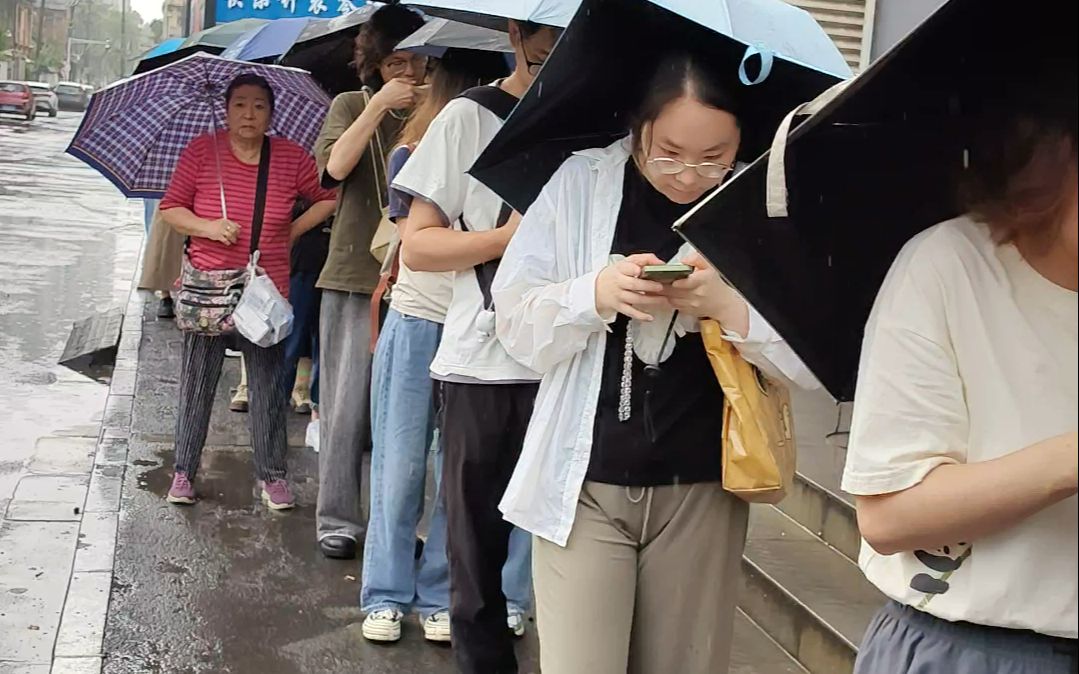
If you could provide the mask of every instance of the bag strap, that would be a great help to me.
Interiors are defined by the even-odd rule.
[[[384,201],[383,196],[384,190],[388,190],[386,172],[386,155],[381,132],[381,121],[375,128],[368,144],[368,150],[371,155],[376,198],[378,199],[380,208],[384,209],[388,207],[388,193]],[[365,86],[361,90],[365,105],[365,109],[370,104],[372,97],[372,90]]]
[[[264,216],[266,197],[268,189],[268,178],[271,155],[271,143],[269,137],[264,136],[262,145],[257,177],[255,198],[252,216],[252,226],[250,250],[250,254],[254,256],[258,248]]]
[[[767,161],[766,186],[766,210],[769,218],[788,217],[788,195],[785,162],[785,153],[791,125],[795,116],[816,114],[841,93],[854,80],[848,79],[831,86],[812,100],[798,105],[785,116],[775,133]]]
[[[493,309],[493,299],[491,288],[501,258],[474,265],[473,269],[483,298],[483,308],[489,311]],[[502,202],[495,229],[500,228],[508,222],[513,210],[509,204]],[[471,231],[466,224],[462,214],[458,221],[463,231]]]
[[[494,85],[484,85],[468,89],[457,97],[470,100],[487,109],[501,119],[505,121],[519,102],[518,98]]]

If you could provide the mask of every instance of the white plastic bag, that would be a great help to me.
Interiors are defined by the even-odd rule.
[[[233,313],[233,319],[236,329],[242,336],[258,346],[265,348],[281,342],[291,333],[293,322],[293,311],[291,305],[280,293],[273,282],[257,264],[258,252],[256,251],[249,266],[250,274],[242,295]]]

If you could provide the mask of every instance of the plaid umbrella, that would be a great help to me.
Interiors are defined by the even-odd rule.
[[[117,82],[95,93],[82,122],[66,151],[102,173],[129,198],[159,198],[163,196],[182,151],[193,138],[216,128],[225,129],[225,89],[236,75],[251,73],[263,76],[274,89],[275,107],[269,133],[291,139],[310,151],[320,130],[330,99],[306,72],[298,69],[233,61],[201,53],[197,53],[167,66]]]

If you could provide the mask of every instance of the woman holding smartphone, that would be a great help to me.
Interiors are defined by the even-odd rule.
[[[652,75],[629,137],[610,146],[580,152],[563,163],[531,207],[507,249],[494,284],[498,334],[509,354],[543,376],[521,458],[500,507],[506,519],[534,534],[534,575],[542,670],[561,673],[722,672],[728,661],[739,565],[746,531],[747,504],[722,490],[720,457],[722,392],[712,372],[698,329],[699,318],[715,318],[747,358],[771,372],[810,386],[816,382],[783,341],[705,261],[682,243],[669,226],[732,173],[741,135],[737,102],[702,59],[680,52],[664,58]],[[643,279],[644,268],[673,258],[694,268],[687,278],[672,281],[670,271],[648,270],[664,281]]]

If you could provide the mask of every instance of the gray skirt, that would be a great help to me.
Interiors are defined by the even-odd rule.
[[[855,664],[855,674],[1073,674],[1079,671],[1076,640],[1046,636],[1030,631],[985,626],[962,622],[950,622],[893,601],[883,607],[869,625]]]

